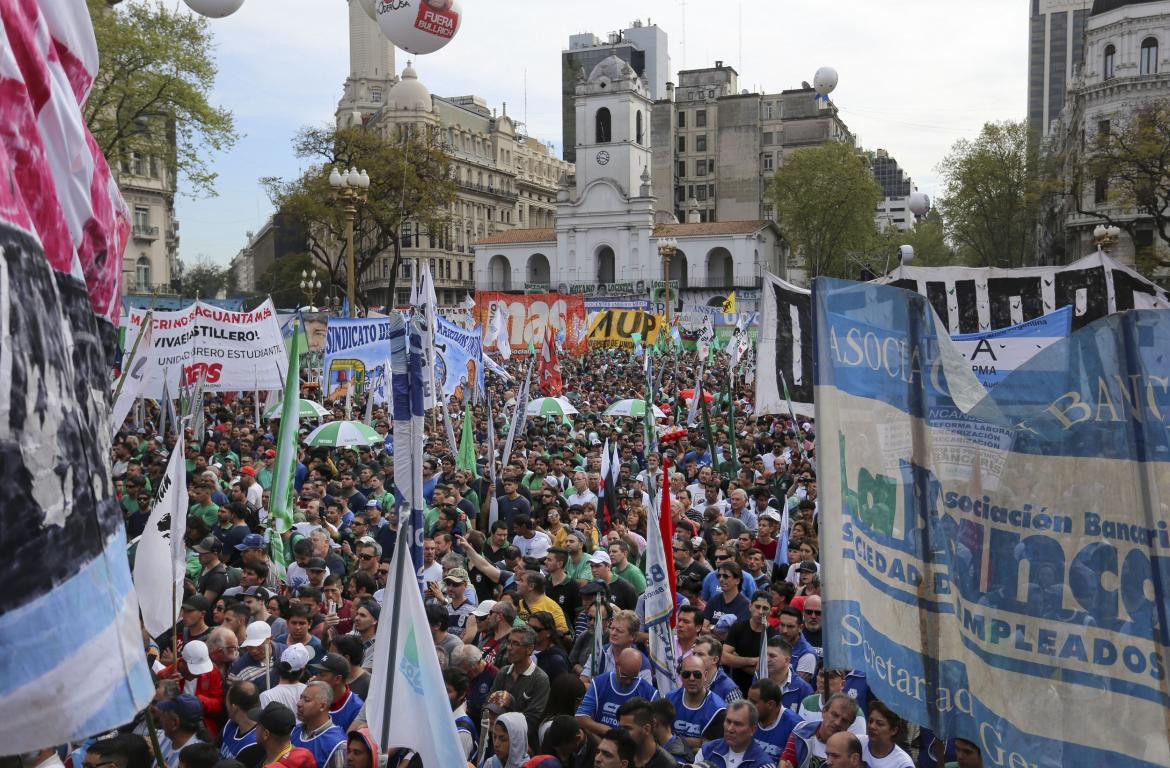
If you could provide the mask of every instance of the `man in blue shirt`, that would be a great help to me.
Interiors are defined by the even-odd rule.
[[[753,683],[748,693],[749,700],[756,706],[759,718],[755,740],[768,754],[774,762],[778,764],[793,729],[802,719],[783,705],[781,689],[771,679],[763,679]]]
[[[658,697],[658,692],[653,685],[639,676],[642,666],[642,655],[636,648],[627,648],[618,655],[616,669],[591,680],[584,697],[576,712],[576,719],[586,731],[600,738],[611,729],[618,727],[618,710],[623,703],[635,697],[639,697],[651,701]]]
[[[343,730],[347,730],[362,708],[363,700],[360,696],[352,692],[346,682],[351,672],[351,666],[348,660],[338,653],[326,653],[309,667],[314,676],[313,680],[320,680],[330,686],[332,697],[329,713],[332,721]]]
[[[741,768],[775,768],[779,764],[765,750],[761,743],[755,740],[759,719],[759,715],[754,705],[748,699],[729,703],[724,721],[724,737],[704,744],[695,757],[695,763],[707,762],[716,768],[727,768],[732,765]]]
[[[332,721],[329,714],[332,693],[329,685],[321,681],[313,681],[307,685],[297,701],[297,716],[299,721],[291,733],[292,746],[306,749],[314,755],[318,768],[345,768],[347,738],[345,732]]]
[[[791,664],[792,650],[788,642],[779,637],[773,637],[768,640],[768,678],[778,686],[781,692],[783,707],[795,713],[799,710],[801,702],[808,696],[813,694],[813,687],[794,672]]]
[[[226,708],[229,719],[223,728],[219,755],[221,759],[235,759],[247,765],[252,765],[263,760],[265,750],[257,744],[255,730],[256,724],[248,714],[259,707],[259,693],[255,683],[243,681],[230,686],[226,699]]]
[[[699,748],[703,742],[717,738],[722,734],[726,704],[721,697],[709,690],[706,680],[705,658],[692,654],[683,659],[680,674],[682,687],[668,693],[666,697],[675,707],[675,716],[672,726],[673,733],[683,739],[689,749],[693,751]]]

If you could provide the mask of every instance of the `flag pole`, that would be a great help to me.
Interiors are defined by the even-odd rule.
[[[153,309],[147,311],[147,313],[144,319],[143,326],[141,327],[130,352],[129,358],[123,368],[111,402],[116,402],[121,393],[126,379],[132,365],[135,361],[137,351],[143,335],[151,325],[152,321]]]
[[[404,521],[400,511],[398,515],[400,529],[393,560],[395,568],[394,582],[397,588],[394,594],[390,640],[387,651],[388,662],[385,668],[387,677],[380,733],[379,746],[384,754],[388,746],[396,672],[393,655],[397,649],[400,626],[401,606],[401,599],[404,583],[403,564],[409,556],[409,542],[414,534],[409,517]],[[401,510],[402,503],[398,505]]]

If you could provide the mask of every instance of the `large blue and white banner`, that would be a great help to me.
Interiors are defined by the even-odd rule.
[[[389,358],[392,317],[348,319],[330,317],[328,323],[324,356],[325,394],[327,398],[344,397],[348,384],[368,381],[374,385],[384,379],[386,362]],[[435,384],[446,398],[460,396],[470,385],[483,388],[482,342],[477,330],[467,330],[439,316],[436,320],[435,357]],[[430,377],[424,377],[427,406],[431,406]]]
[[[1066,306],[1041,317],[998,330],[968,334],[956,334],[951,337],[957,349],[971,364],[972,370],[983,385],[989,389],[997,385],[1007,375],[1039,352],[1058,340],[1067,337],[1072,329],[1073,306]]]
[[[816,410],[818,429],[822,519],[826,622],[825,653],[828,667],[864,669],[872,692],[900,713],[946,737],[960,736],[981,746],[984,766],[1170,766],[1170,690],[1166,666],[1170,640],[1170,544],[1166,508],[1170,495],[1170,354],[1170,310],[1133,310],[1103,317],[1045,348],[988,392],[955,347],[927,296],[885,286],[821,279],[814,286]]]

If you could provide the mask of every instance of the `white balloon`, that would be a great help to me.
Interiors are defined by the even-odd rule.
[[[358,3],[369,17],[373,20],[377,22],[376,0],[357,0]]]
[[[183,0],[187,6],[197,13],[210,18],[220,18],[228,16],[236,12],[242,5],[245,0]]]
[[[375,8],[379,25],[384,35],[397,47],[417,55],[433,53],[446,45],[457,34],[462,18],[461,4],[456,0],[420,0],[416,3],[408,4],[395,0],[375,0]]]
[[[838,73],[833,67],[821,67],[816,71],[813,81],[813,86],[817,93],[823,96],[827,96],[836,88],[838,81]]]
[[[931,205],[929,196],[924,193],[917,191],[913,191],[910,196],[908,206],[911,212],[916,216],[924,216],[930,209]]]

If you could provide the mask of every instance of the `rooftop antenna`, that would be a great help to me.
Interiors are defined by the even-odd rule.
[[[680,0],[681,14],[682,14],[681,31],[682,63],[682,68],[686,69],[687,65],[686,52],[686,0]]]

